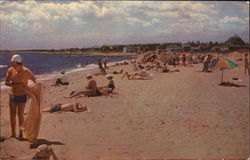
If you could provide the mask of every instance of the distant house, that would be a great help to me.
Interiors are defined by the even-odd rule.
[[[191,49],[191,45],[186,43],[185,43],[181,45],[183,51],[189,51]]]
[[[210,50],[209,49],[209,45],[207,44],[201,44],[199,45],[201,50],[204,51]]]
[[[191,47],[190,50],[191,51],[195,52],[200,51],[201,51],[201,46],[196,46],[198,47]]]
[[[224,52],[229,51],[229,47],[227,46],[220,46],[220,49],[218,49],[222,52]]]
[[[167,50],[166,47],[167,49],[167,45],[165,44],[160,44],[156,49],[156,53],[158,54],[164,52],[168,51]]]
[[[134,47],[130,46],[125,46],[127,47],[123,47],[123,52],[126,53],[132,53],[136,52],[136,49]]]
[[[220,47],[219,46],[215,46],[211,48],[210,51],[220,51]]]
[[[177,52],[182,51],[182,47],[176,44],[172,44],[168,46],[167,45],[166,49],[172,51],[173,52]]]

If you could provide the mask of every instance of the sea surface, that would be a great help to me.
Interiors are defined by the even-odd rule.
[[[89,69],[98,67],[97,62],[98,64],[98,58],[103,58],[103,56],[78,55],[64,55],[54,54],[32,53],[20,53],[21,57],[22,57],[24,66],[28,67],[36,76],[37,77],[42,78],[44,79],[49,78],[63,70],[66,70],[66,72],[74,72],[76,71]],[[11,53],[0,53],[0,81],[4,81],[6,74],[7,71],[10,66],[10,63],[11,57],[15,54]],[[116,62],[126,60],[128,60],[132,58],[131,56],[113,56],[109,57],[105,57],[108,63],[112,62]]]

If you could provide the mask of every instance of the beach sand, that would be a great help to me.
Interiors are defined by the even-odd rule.
[[[121,80],[121,75],[114,75],[114,80],[117,86],[116,91],[119,94],[111,96],[73,98],[69,99],[63,98],[73,90],[78,90],[83,89],[86,84],[85,74],[96,72],[96,70],[92,70],[77,72],[70,75],[70,86],[51,86],[54,80],[49,80],[44,82],[45,88],[45,107],[51,104],[59,103],[82,102],[90,109],[90,112],[75,113],[71,112],[43,113],[42,122],[40,130],[38,142],[50,144],[59,158],[67,160],[140,160],[155,159],[188,159],[192,158],[211,159],[220,158],[231,159],[248,158],[249,152],[249,77],[244,75],[243,62],[238,62],[239,66],[239,70],[226,70],[224,73],[224,81],[232,81],[233,76],[242,80],[233,82],[247,87],[226,87],[218,86],[221,80],[221,71],[216,71],[209,73],[202,73],[202,64],[196,64],[191,67],[177,66],[180,72],[168,73],[159,73],[150,71],[153,75],[153,80],[129,80],[125,79]],[[30,149],[30,144],[26,141],[21,141],[13,139],[7,139],[1,143],[1,158],[21,157],[34,153],[36,149]],[[8,102],[8,97],[6,93],[1,94],[1,136],[10,136],[10,128]],[[131,65],[110,68],[110,72],[114,70],[118,71],[122,69],[131,73],[133,69]],[[94,76],[99,86],[105,85],[107,81],[104,76]],[[234,59],[234,55],[230,56]]]

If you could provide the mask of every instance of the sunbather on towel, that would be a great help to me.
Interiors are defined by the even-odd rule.
[[[51,112],[64,111],[75,112],[79,112],[86,111],[87,109],[87,108],[84,104],[80,103],[76,103],[62,104],[58,103],[60,104],[57,104],[53,105],[48,108],[44,109],[43,112]]]

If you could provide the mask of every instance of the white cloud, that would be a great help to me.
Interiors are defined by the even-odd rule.
[[[231,17],[228,16],[224,17],[224,18],[220,20],[220,22],[225,23],[236,23],[234,22],[239,23],[243,23],[244,21],[244,20],[238,17]]]
[[[178,1],[88,1],[69,1],[65,2],[33,1],[3,1],[0,6],[1,26],[3,35],[11,42],[11,38],[21,39],[23,35],[33,37],[38,34],[47,36],[43,37],[51,37],[56,40],[58,37],[58,44],[63,36],[77,43],[73,39],[81,39],[81,35],[90,35],[84,38],[88,38],[88,42],[94,42],[91,37],[103,36],[102,41],[98,41],[98,38],[95,39],[96,43],[100,43],[105,42],[106,35],[114,35],[108,37],[111,43],[113,37],[115,42],[130,41],[125,36],[129,33],[137,34],[137,40],[152,36],[170,34],[183,35],[181,34],[189,35],[193,34],[202,35],[211,32],[210,35],[221,32],[234,33],[238,31],[244,31],[249,29],[249,8],[246,3],[232,2],[224,2]],[[225,5],[228,5],[230,9],[224,12]],[[36,37],[41,39],[41,35]],[[123,41],[117,38],[123,38]],[[29,31],[25,33],[22,31]]]
[[[75,17],[72,19],[73,22],[79,25],[83,25],[88,23],[84,21],[79,18]]]

